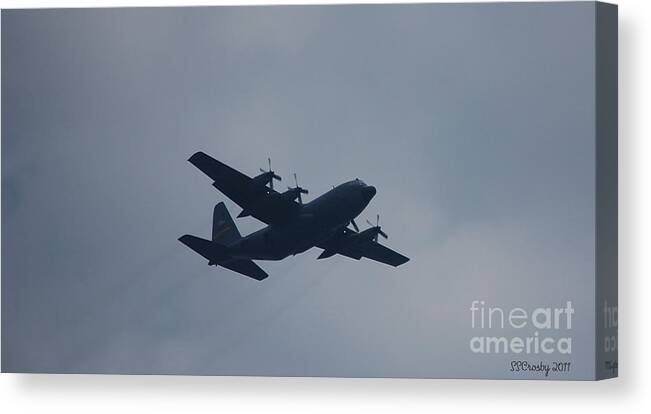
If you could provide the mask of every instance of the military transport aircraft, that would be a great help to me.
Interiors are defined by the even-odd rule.
[[[364,209],[376,193],[375,187],[367,185],[359,179],[343,183],[310,202],[303,205],[302,195],[309,192],[299,186],[295,175],[295,187],[288,187],[287,191],[280,193],[275,190],[273,183],[282,179],[271,168],[271,162],[269,158],[269,169],[252,178],[216,160],[201,151],[190,157],[189,161],[214,181],[213,186],[241,207],[242,211],[237,217],[253,216],[268,226],[246,236],[241,236],[223,202],[216,205],[213,214],[212,240],[206,240],[189,234],[178,238],[181,242],[208,260],[208,264],[221,266],[257,280],[264,280],[268,275],[251,260],[280,260],[315,247],[323,249],[318,259],[326,258],[339,254],[358,260],[363,257],[394,266],[398,266],[407,262],[408,258],[378,243],[378,236],[389,238],[379,225],[379,214],[374,225],[367,221],[371,228],[361,231],[354,220]]]

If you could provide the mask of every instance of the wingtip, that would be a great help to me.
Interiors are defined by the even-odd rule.
[[[206,156],[206,154],[205,153],[201,151],[198,151],[188,158],[188,160],[189,162],[194,164],[199,158],[202,158]]]
[[[400,266],[410,261],[410,258],[409,258],[405,256],[403,256],[402,261],[396,265],[396,267]]]
[[[264,269],[260,268],[259,267],[260,271],[260,275],[259,273],[255,279],[256,280],[260,281],[264,280],[269,277],[269,275]]]

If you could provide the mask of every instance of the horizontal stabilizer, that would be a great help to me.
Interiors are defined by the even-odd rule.
[[[257,280],[264,280],[269,275],[251,260],[245,259],[233,259],[228,256],[228,249],[224,246],[214,242],[190,235],[184,235],[178,239],[184,244],[208,260],[210,265],[215,264]]]
[[[200,238],[195,236],[189,235],[185,235],[177,239],[191,249],[205,258],[210,261],[213,261],[215,255],[214,252],[213,244],[211,241]]]
[[[178,240],[197,253],[209,260],[209,264],[212,264],[216,262],[227,260],[230,258],[227,248],[221,244],[190,235],[184,235],[178,239]]]
[[[218,265],[226,268],[233,271],[249,277],[254,279],[260,281],[268,277],[267,273],[251,260],[245,259],[240,259],[236,260],[231,260],[224,262],[218,264]]]

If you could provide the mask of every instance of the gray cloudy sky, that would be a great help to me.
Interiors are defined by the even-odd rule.
[[[576,307],[572,375],[590,375],[593,359],[593,231],[594,19],[592,3],[415,6],[277,7],[2,11],[2,370],[9,371],[377,376],[507,377],[508,356],[478,356],[469,353],[471,301],[478,298],[503,307],[558,306],[571,299]],[[209,236],[212,206],[225,198],[186,159],[199,149],[251,175],[271,156],[276,170],[288,179],[295,170],[312,197],[356,176],[378,187],[378,193],[361,218],[381,214],[389,245],[413,259],[401,268],[338,257],[316,262],[317,250],[279,262],[259,262],[271,276],[262,284],[212,266],[176,241],[184,233]],[[254,219],[240,219],[238,225],[244,234],[262,227]],[[232,214],[240,210],[226,200]]]

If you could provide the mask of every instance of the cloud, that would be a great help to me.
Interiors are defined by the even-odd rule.
[[[560,288],[587,319],[585,298],[593,276],[592,77],[592,23],[588,5],[462,5],[71,10],[3,11],[2,280],[2,370],[62,372],[138,372],[219,374],[447,376],[476,374],[477,367],[500,367],[504,358],[487,359],[460,367],[455,361],[466,357],[468,300],[483,298],[501,303],[556,302]],[[269,155],[286,182],[295,171],[312,198],[356,176],[378,187],[378,194],[358,221],[379,213],[391,247],[413,259],[400,269],[341,257],[316,261],[317,249],[277,262],[259,263],[272,276],[260,284],[223,269],[211,268],[175,240],[184,232],[208,236],[212,206],[225,198],[186,159],[200,149],[246,173],[254,175]],[[236,223],[245,234],[263,226],[249,217]],[[590,355],[576,355],[577,374],[592,361]],[[592,339],[589,332],[576,330],[577,341],[585,345]],[[232,215],[240,208],[226,199]]]

